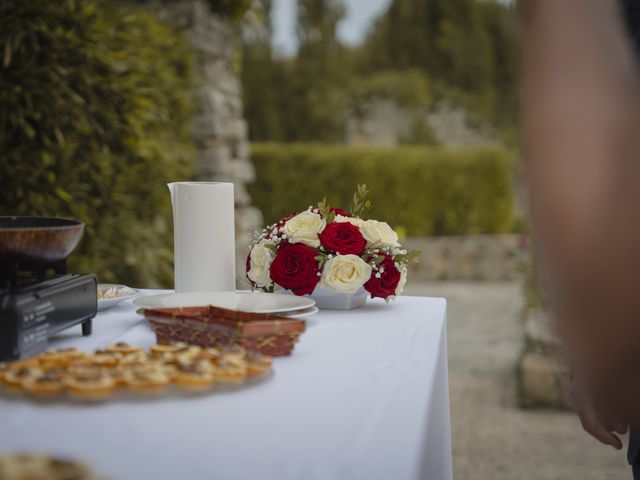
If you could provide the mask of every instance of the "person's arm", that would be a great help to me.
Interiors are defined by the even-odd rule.
[[[571,362],[600,390],[610,392],[615,385],[617,398],[628,394],[624,369],[631,365],[635,371],[640,363],[640,194],[640,87],[636,63],[624,31],[616,2],[612,0],[524,0],[520,6],[522,17],[522,66],[521,95],[523,148],[530,191],[533,228],[542,272],[548,288],[554,316]]]

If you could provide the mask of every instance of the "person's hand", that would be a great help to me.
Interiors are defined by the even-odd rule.
[[[628,427],[628,423],[605,407],[597,406],[587,390],[578,381],[573,381],[567,394],[566,400],[569,405],[579,416],[582,426],[585,431],[604,444],[609,445],[618,450],[622,449],[623,445],[617,433],[621,435],[627,433]]]

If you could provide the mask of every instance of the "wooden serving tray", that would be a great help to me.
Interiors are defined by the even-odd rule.
[[[197,307],[149,309],[144,310],[144,314],[156,334],[157,342],[161,344],[182,342],[203,347],[219,347],[231,344],[236,344],[250,350],[273,356],[290,355],[300,335],[304,332],[306,324],[304,320],[269,314],[260,314],[227,309],[211,306]]]

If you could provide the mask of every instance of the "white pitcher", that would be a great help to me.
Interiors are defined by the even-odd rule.
[[[202,291],[235,291],[235,233],[234,210],[234,192],[232,183],[204,182],[175,182],[168,184],[172,200],[174,228],[174,270],[175,288],[177,292]]]

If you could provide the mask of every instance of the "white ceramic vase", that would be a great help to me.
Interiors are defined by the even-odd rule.
[[[355,294],[347,294],[339,293],[327,288],[317,285],[313,293],[309,296],[316,301],[316,305],[319,309],[350,310],[359,308],[365,305],[369,295],[364,288],[359,289]]]

